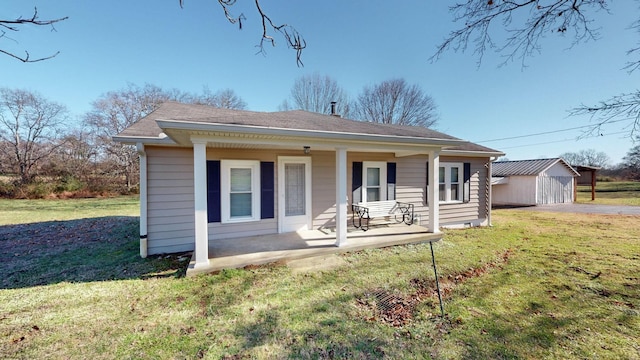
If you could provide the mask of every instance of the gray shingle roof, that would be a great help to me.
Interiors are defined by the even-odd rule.
[[[155,120],[171,120],[215,124],[255,126],[269,128],[280,128],[297,130],[316,131],[408,137],[414,137],[428,139],[459,140],[458,138],[424,127],[383,124],[359,121],[328,115],[299,110],[276,112],[259,112],[240,110],[223,109],[205,105],[187,104],[169,101],[164,103],[157,109],[120,133],[116,137],[144,137],[157,138],[163,132]],[[451,149],[466,151],[499,152],[473,143],[468,143]]]
[[[178,120],[217,124],[257,126],[272,128],[280,128],[304,130],[342,132],[378,135],[405,136],[440,139],[458,139],[452,136],[422,127],[405,126],[381,124],[352,120],[334,116],[315,113],[300,110],[277,112],[257,112],[242,110],[221,109],[205,105],[184,104],[175,102],[165,102],[160,107],[125,130],[118,135],[124,137],[130,136],[157,137],[162,131],[155,120]]]
[[[492,176],[496,177],[515,176],[534,176],[539,174],[559,162],[561,163],[575,173],[575,170],[561,158],[550,158],[548,159],[537,159],[527,160],[494,162],[492,166]]]

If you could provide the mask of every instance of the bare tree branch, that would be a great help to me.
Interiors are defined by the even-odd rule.
[[[526,58],[540,51],[539,39],[547,34],[559,34],[563,36],[569,33],[573,33],[572,46],[582,42],[597,39],[599,35],[596,29],[592,29],[592,20],[585,15],[588,8],[608,11],[605,0],[557,0],[544,2],[537,0],[504,1],[500,0],[468,0],[464,2],[455,4],[449,8],[454,15],[454,21],[459,22],[464,21],[464,26],[451,32],[448,36],[438,47],[435,54],[429,59],[433,61],[439,59],[445,51],[452,49],[456,51],[466,51],[470,42],[474,42],[474,54],[478,56],[478,64],[480,64],[487,50],[492,49],[501,54],[506,58],[501,64],[520,58],[524,67]],[[496,23],[507,32],[508,36],[497,45],[491,35],[492,25]]]
[[[7,31],[18,32],[23,25],[47,26],[51,26],[51,31],[56,31],[54,24],[68,19],[68,17],[46,20],[39,20],[37,7],[34,7],[34,14],[29,18],[24,18],[20,17],[12,20],[6,19],[0,19],[0,29],[4,27]],[[25,56],[20,56],[9,51],[0,49],[0,53],[7,55],[24,63],[37,62],[50,59],[57,56],[60,52],[59,51],[49,56],[31,59],[29,52],[25,50]],[[5,30],[0,30],[0,38],[8,38]]]
[[[636,59],[636,60],[628,62],[624,68],[625,69],[630,73],[634,71],[639,68],[640,68],[640,60]],[[630,27],[630,29],[636,30],[636,32],[640,33],[640,20],[636,20]],[[627,55],[635,55],[639,53],[640,51],[640,45],[627,51]]]
[[[592,121],[596,120],[593,125],[584,135],[589,136],[602,133],[602,126],[616,122],[630,122],[625,127],[629,132],[629,136],[634,138],[640,129],[640,90],[633,93],[626,93],[612,97],[593,106],[588,106],[583,104],[569,111],[571,116],[577,115],[582,116],[586,115],[590,117]]]
[[[274,46],[276,45],[275,38],[271,35],[271,31],[280,33],[286,41],[288,47],[296,51],[296,62],[299,67],[304,66],[301,58],[302,52],[306,47],[306,42],[300,33],[293,27],[287,24],[282,24],[278,25],[272,21],[271,17],[264,12],[259,0],[254,0],[256,9],[260,15],[262,28],[262,33],[260,43],[256,45],[259,49],[258,53],[266,54],[264,46],[266,42]],[[240,30],[242,29],[243,23],[246,18],[242,13],[237,17],[232,15],[230,9],[235,4],[237,0],[217,0],[222,8],[226,18],[231,24],[238,24]],[[180,6],[183,7],[185,0],[179,0]]]

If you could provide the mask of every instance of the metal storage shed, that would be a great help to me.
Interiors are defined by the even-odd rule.
[[[575,177],[580,176],[578,172],[570,166],[567,162],[560,158],[553,158],[549,159],[541,159],[494,162],[492,168],[492,205],[532,205],[566,203],[573,203],[574,199]]]

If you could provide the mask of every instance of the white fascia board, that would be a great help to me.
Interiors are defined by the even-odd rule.
[[[573,175],[575,177],[580,175],[573,167],[564,160],[562,158],[558,158],[555,162],[551,164],[541,171],[542,172],[540,173],[545,172],[551,168],[552,167],[559,163],[569,170]]]
[[[146,144],[165,145],[176,145],[178,144],[168,137],[160,137],[130,136],[113,136],[112,139],[113,141],[118,142],[125,144],[131,145],[135,145],[138,143]]]
[[[261,135],[296,137],[327,140],[329,139],[347,142],[352,141],[393,143],[423,145],[436,146],[457,146],[468,143],[468,141],[457,139],[445,139],[382,135],[338,132],[328,131],[306,130],[255,126],[249,125],[234,125],[214,123],[204,123],[169,120],[156,120],[158,126],[164,129],[169,129],[199,131],[212,131]]]
[[[501,152],[494,152],[472,151],[450,150],[448,150],[445,147],[440,154],[442,156],[450,156],[473,157],[498,157],[506,155]]]

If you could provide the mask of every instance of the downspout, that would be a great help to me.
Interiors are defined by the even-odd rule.
[[[147,158],[144,146],[145,145],[139,142],[135,145],[139,156],[140,164],[140,236],[140,256],[145,259],[148,255],[147,223]]]
[[[492,225],[491,217],[492,209],[492,163],[498,159],[496,158],[490,158],[488,164],[488,174],[487,179],[488,195],[487,214],[487,218],[488,224],[487,224],[490,228]]]

